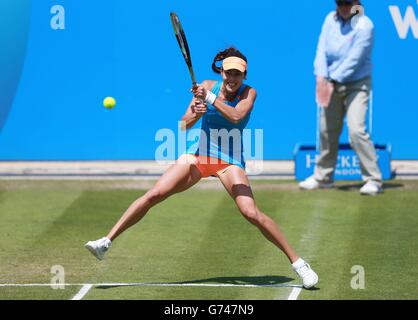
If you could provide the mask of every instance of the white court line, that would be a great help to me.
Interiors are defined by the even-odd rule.
[[[216,284],[202,283],[108,283],[108,284],[104,283],[102,284],[98,284],[95,286],[152,286],[175,287],[246,287],[250,288],[261,287],[287,287],[291,288],[296,287],[296,285],[288,284],[283,284],[263,285],[241,284],[228,284],[220,283]]]
[[[82,300],[83,298],[93,286],[93,284],[85,284],[81,289],[71,300]]]
[[[42,284],[38,283],[39,284],[34,283],[32,284],[0,284],[0,287],[49,287],[56,286],[56,284],[46,283]],[[79,284],[73,283],[75,284],[59,284],[59,286],[83,286],[86,284]]]
[[[297,299],[299,295],[302,290],[302,286],[298,287],[294,287],[292,290],[292,291],[287,300],[297,300]]]
[[[292,292],[288,299],[289,301],[292,296],[296,296],[296,301],[298,295],[302,289],[302,286],[298,285],[290,284],[280,284],[264,285],[242,284],[229,284],[221,283],[217,284],[203,283],[100,283],[92,284],[70,283],[65,284],[59,284],[65,287],[66,286],[79,286],[83,287],[80,290],[71,300],[79,300],[83,299],[86,294],[94,287],[118,287],[139,286],[145,287],[149,286],[154,287],[242,287],[249,288],[264,287],[279,288],[277,287],[286,288],[293,288]],[[51,283],[34,283],[32,284],[0,284],[0,287],[51,287]]]
[[[286,284],[259,285],[245,284],[227,284],[221,283],[217,284],[203,283],[100,283],[92,284],[70,283],[65,284],[60,284],[60,286],[83,286],[100,287],[123,286],[148,286],[179,287],[250,287],[248,288],[257,287],[279,287],[298,288],[302,287],[300,285]],[[32,284],[0,284],[0,287],[51,287],[51,283],[43,284],[38,284],[34,283]]]

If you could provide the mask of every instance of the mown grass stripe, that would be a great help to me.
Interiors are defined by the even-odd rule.
[[[316,218],[321,220],[321,223],[314,232],[317,236],[315,242],[316,247],[321,251],[312,262],[312,266],[318,274],[319,278],[319,282],[317,286],[318,290],[310,290],[308,296],[307,291],[302,291],[300,297],[311,299],[326,298],[324,299],[335,297],[341,289],[350,285],[347,281],[347,275],[350,271],[345,262],[349,257],[351,244],[350,241],[356,225],[356,221],[360,212],[360,207],[359,203],[362,199],[358,192],[349,192],[338,189],[333,190],[319,190],[311,193],[311,203],[315,203],[315,198],[320,198],[323,202],[321,211]],[[307,199],[304,200],[307,204]]]
[[[0,281],[5,281],[24,282],[30,280],[34,280],[29,278],[32,269],[34,274],[38,273],[31,267],[38,262],[35,255],[37,249],[37,242],[41,240],[54,223],[62,216],[71,205],[80,196],[81,192],[76,190],[72,192],[66,192],[56,189],[47,191],[41,190],[21,189],[23,190],[9,190],[3,193],[3,200],[0,204],[0,218],[2,222],[0,225],[0,242],[2,245],[0,252],[0,258],[3,262],[1,265]],[[50,242],[45,249],[54,244]],[[45,271],[49,273],[52,265]]]
[[[298,248],[302,248],[303,252],[299,252],[300,256],[304,259],[309,263],[312,263],[312,258],[316,256],[318,237],[317,231],[320,230],[322,222],[321,216],[324,209],[327,205],[327,200],[323,198],[319,197],[314,197],[310,204],[310,208],[305,211],[301,211],[303,215],[303,219],[305,223],[302,227],[301,230],[300,238]],[[300,289],[296,288],[293,289],[290,294],[287,298],[287,300],[297,300],[302,290],[302,285]],[[283,296],[280,294],[274,298],[277,299],[283,299]],[[301,279],[295,274],[296,281],[300,283]],[[316,271],[316,265],[310,266]]]

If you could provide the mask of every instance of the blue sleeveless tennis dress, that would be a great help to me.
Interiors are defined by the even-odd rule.
[[[246,117],[236,124],[229,121],[212,105],[208,103],[207,111],[202,117],[201,134],[198,141],[187,142],[186,153],[201,156],[207,156],[220,159],[226,162],[240,167],[245,169],[245,160],[243,156],[243,131],[250,119],[251,112],[246,115]],[[247,86],[244,83],[240,88],[234,101],[225,101],[226,104],[233,108],[235,108],[239,101],[243,92]],[[221,88],[222,82],[217,81],[211,91],[217,96]]]

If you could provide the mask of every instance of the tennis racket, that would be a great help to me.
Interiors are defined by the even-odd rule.
[[[197,83],[195,78],[195,74],[194,74],[190,52],[184,30],[183,29],[179,19],[175,12],[171,12],[170,15],[171,20],[174,30],[176,38],[188,68],[191,78],[193,87],[197,86]]]

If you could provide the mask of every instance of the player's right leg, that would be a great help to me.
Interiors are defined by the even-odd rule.
[[[310,288],[316,285],[318,281],[318,276],[306,261],[299,257],[288,242],[284,234],[280,229],[278,225],[275,221],[258,209],[252,192],[248,178],[243,169],[236,166],[231,166],[223,173],[218,176],[220,180],[237,205],[238,209],[247,220],[258,228],[264,236],[281,250],[288,257],[293,269],[299,276],[302,279],[304,288]]]
[[[89,241],[85,246],[88,250],[100,260],[103,259],[104,254],[110,246],[111,242],[124,231],[138,222],[143,218],[150,208],[174,194],[186,190],[198,182],[201,178],[201,174],[194,164],[194,158],[190,155],[183,155],[163,174],[154,186],[149,191],[132,203],[112,229],[107,236],[95,241]]]

